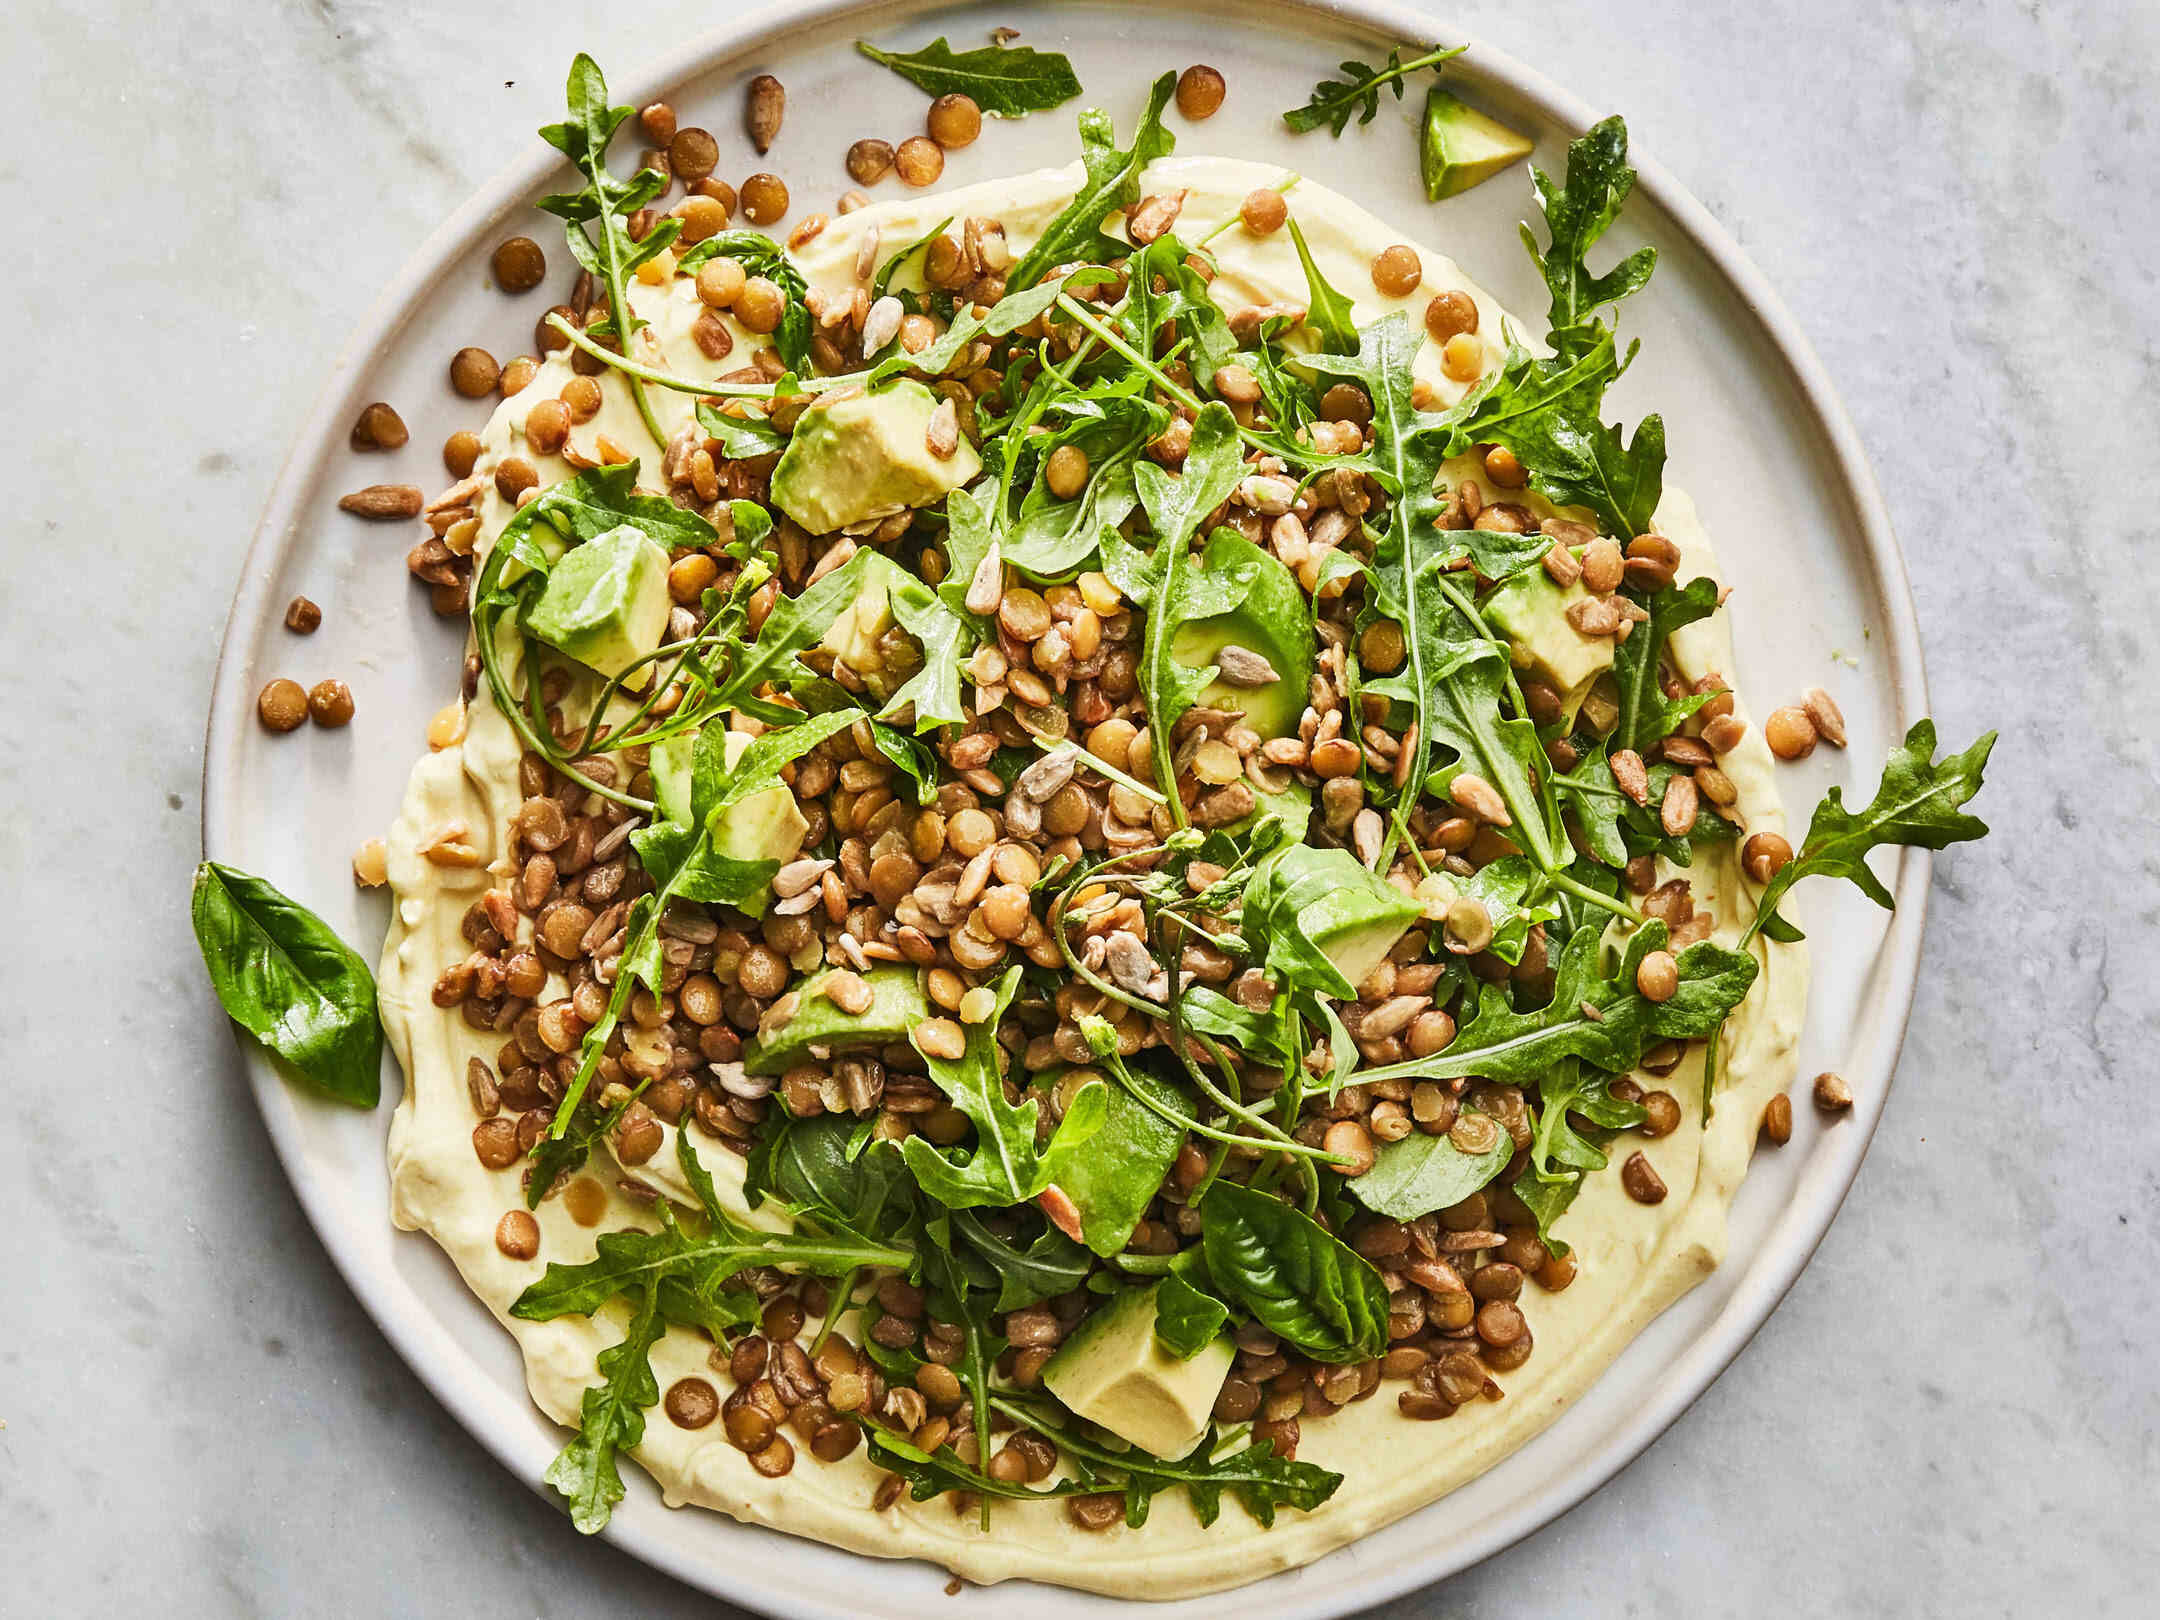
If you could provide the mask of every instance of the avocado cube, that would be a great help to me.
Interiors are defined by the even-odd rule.
[[[1530,569],[1513,577],[1493,592],[1484,605],[1485,616],[1510,638],[1512,663],[1533,673],[1560,692],[1566,712],[1571,716],[1596,678],[1612,666],[1616,642],[1610,636],[1586,636],[1567,620],[1567,609],[1591,595],[1579,581],[1562,590],[1540,569]]]
[[[1435,202],[1467,191],[1529,155],[1533,141],[1477,111],[1437,87],[1429,91],[1425,111],[1421,152],[1421,170],[1429,200]]]
[[[861,975],[871,992],[871,1006],[861,1014],[847,1014],[823,992],[826,983],[838,969],[829,969],[807,978],[797,989],[796,1010],[787,1021],[770,1030],[763,1029],[746,1045],[743,1059],[746,1071],[753,1075],[778,1074],[809,1058],[813,1045],[830,1051],[872,1049],[906,1042],[911,1029],[933,1016],[916,968],[884,965]]]
[[[668,553],[636,526],[625,524],[569,549],[555,565],[540,596],[527,612],[524,626],[532,635],[606,677],[619,675],[658,648],[666,632],[672,605],[667,583],[670,561]]]
[[[1308,701],[1316,645],[1309,606],[1295,576],[1277,558],[1240,536],[1219,530],[1203,551],[1198,566],[1204,575],[1240,577],[1247,587],[1239,605],[1223,613],[1179,625],[1172,639],[1171,658],[1191,670],[1213,667],[1225,671],[1200,692],[1198,701],[1202,706],[1243,712],[1244,722],[1264,739],[1294,734]],[[1274,680],[1231,679],[1232,675],[1258,668],[1247,659],[1223,657],[1233,647],[1258,656],[1275,672]]]
[[[1190,1359],[1181,1360],[1159,1345],[1155,1335],[1157,1285],[1126,1289],[1095,1310],[1043,1367],[1040,1381],[1068,1409],[1160,1459],[1179,1459],[1191,1453],[1208,1430],[1216,1402],[1236,1354],[1230,1338],[1221,1336]]]
[[[802,414],[771,478],[770,491],[774,504],[810,534],[825,534],[865,521],[932,504],[981,473],[981,459],[963,435],[951,455],[940,459],[927,448],[927,428],[939,398],[920,382],[903,379],[879,389],[813,407]]]
[[[721,856],[744,861],[770,861],[783,865],[798,858],[809,827],[792,792],[780,784],[725,806],[713,830],[714,850]],[[698,732],[670,736],[652,746],[650,763],[659,818],[687,826],[693,822],[693,761]],[[723,738],[726,762],[732,769],[753,740],[748,734],[730,731]],[[764,890],[739,902],[737,907],[753,918],[763,915],[770,892]]]

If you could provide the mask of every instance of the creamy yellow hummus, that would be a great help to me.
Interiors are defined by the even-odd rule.
[[[1745,1172],[1765,1102],[1790,1083],[1807,989],[1804,950],[1758,942],[1765,971],[1727,1027],[1728,1054],[1714,1118],[1705,1130],[1699,1107],[1699,1056],[1659,1084],[1682,1101],[1683,1124],[1662,1140],[1624,1142],[1612,1168],[1592,1178],[1558,1228],[1580,1260],[1578,1281],[1557,1295],[1532,1287],[1520,1301],[1538,1346],[1524,1368],[1499,1378],[1507,1394],[1433,1423],[1400,1417],[1390,1389],[1305,1428],[1299,1456],[1346,1476],[1336,1496],[1313,1514],[1285,1511],[1267,1531],[1234,1506],[1203,1530],[1180,1493],[1159,1498],[1145,1529],[1086,1533],[1069,1524],[1061,1503],[997,1504],[989,1534],[941,1500],[871,1511],[879,1474],[860,1451],[836,1466],[803,1458],[784,1479],[761,1479],[715,1424],[686,1432],[655,1408],[635,1457],[674,1505],[693,1504],[875,1556],[925,1558],[979,1583],[1024,1577],[1129,1597],[1169,1599],[1231,1588],[1307,1562],[1434,1501],[1496,1463],[1554,1420],[1653,1318],[1718,1265],[1729,1206]],[[614,1189],[615,1165],[587,1168],[607,1197],[594,1224],[580,1224],[563,1196],[541,1206],[539,1258],[513,1262],[492,1241],[501,1214],[523,1205],[517,1168],[490,1172],[475,1159],[465,1068],[501,1045],[429,999],[437,973],[466,954],[459,921],[474,898],[509,875],[506,822],[518,804],[518,742],[481,689],[462,742],[419,761],[388,841],[395,913],[379,977],[381,1016],[408,1080],[389,1138],[393,1220],[432,1236],[521,1347],[533,1400],[554,1420],[573,1425],[600,1351],[623,1335],[619,1318],[514,1321],[507,1307],[550,1263],[591,1259],[597,1232],[652,1220]],[[1077,165],[934,195],[905,197],[835,218],[799,257],[812,285],[851,293],[866,235],[879,262],[946,218],[997,217],[1021,251],[1070,197],[1081,176]],[[1400,308],[1416,322],[1432,294],[1455,287],[1475,298],[1490,363],[1498,363],[1507,317],[1447,256],[1422,246],[1423,285],[1407,300],[1374,292],[1370,259],[1404,233],[1307,179],[1291,193],[1292,207],[1329,282],[1355,297],[1360,323]],[[1148,173],[1145,192],[1187,191],[1178,232],[1191,241],[1236,215],[1241,197],[1281,176],[1249,161],[1203,157],[1165,160]],[[1210,243],[1221,264],[1214,290],[1227,307],[1307,298],[1288,232],[1256,239],[1236,224]],[[736,327],[736,352],[716,365],[688,339],[701,308],[686,277],[664,287],[635,286],[632,301],[653,327],[654,361],[700,378],[743,365],[760,340]],[[520,428],[530,404],[557,394],[570,370],[559,355],[487,424],[480,475],[509,454],[527,455],[550,483],[572,474],[565,461],[532,454]],[[1757,728],[1724,762],[1748,830],[1786,830],[1766,747]],[[1687,875],[1729,944],[1752,911],[1732,844],[1708,851]],[[573,431],[573,446],[589,454],[602,433],[655,466],[658,457],[619,379],[608,373],[599,417]],[[1682,549],[1682,579],[1718,573],[1709,541],[1687,496],[1668,487],[1656,523]],[[1685,674],[1735,671],[1729,630],[1722,612],[1675,635],[1671,650]],[[694,1373],[728,1389],[703,1337],[675,1328],[652,1353],[660,1389]],[[488,864],[464,871],[430,864],[420,847],[451,821],[463,821]],[[1633,1204],[1619,1184],[1617,1160],[1640,1149],[1671,1191],[1656,1207]],[[741,1161],[696,1137],[724,1197],[740,1208]],[[685,1201],[671,1142],[638,1175]],[[1417,366],[1444,402],[1460,396],[1428,342]],[[652,390],[663,428],[671,432],[691,414],[686,396]],[[483,549],[510,513],[489,487],[482,505]]]

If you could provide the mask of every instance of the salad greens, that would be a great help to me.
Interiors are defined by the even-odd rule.
[[[267,882],[220,863],[205,861],[195,871],[191,907],[192,926],[216,995],[229,1017],[299,1076],[335,1100],[368,1109],[379,1102],[381,1033],[377,1020],[375,985],[366,963],[315,914]]]
[[[955,54],[941,35],[927,46],[910,53],[891,53],[858,39],[857,50],[871,60],[886,66],[933,96],[968,95],[986,116],[1006,118],[1052,109],[1082,93],[1068,58],[1057,52],[1039,52],[1027,46],[995,45]]]
[[[1439,69],[1443,64],[1462,54],[1468,47],[1434,47],[1405,61],[1400,47],[1391,50],[1385,63],[1377,67],[1351,59],[1338,64],[1341,77],[1318,82],[1305,104],[1282,114],[1284,123],[1297,134],[1324,127],[1339,138],[1354,114],[1361,126],[1371,123],[1379,111],[1381,89],[1390,90],[1397,101],[1402,100],[1409,77],[1427,68]]]

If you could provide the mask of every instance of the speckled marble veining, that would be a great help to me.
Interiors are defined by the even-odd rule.
[[[1426,8],[1610,108],[1739,238],[1797,312],[1858,420],[1909,554],[1944,734],[2001,727],[1986,843],[1940,860],[1922,985],[1896,1089],[1866,1167],[1817,1258],[1751,1349],[1651,1451],[1585,1505],[1502,1557],[1389,1610],[1401,1616],[2150,1614],[2160,1566],[2150,1507],[2160,1464],[2157,1046],[2160,1029],[2156,630],[2144,578],[2160,420],[2158,9],[2116,1],[1464,3]],[[273,1159],[177,904],[198,849],[200,714],[243,546],[297,419],[356,313],[442,216],[553,117],[562,64],[579,46],[628,65],[714,14],[685,0],[614,9],[314,3],[13,8],[0,80],[18,129],[0,166],[16,310],[0,416],[17,491],[0,522],[0,675],[18,740],[0,756],[0,850],[13,919],[0,953],[0,1049],[12,1060],[0,1155],[0,1610],[19,1614],[709,1616],[730,1611],[567,1529],[461,1431],[392,1353],[325,1261]]]

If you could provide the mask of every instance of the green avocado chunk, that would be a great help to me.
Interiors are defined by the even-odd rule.
[[[1309,605],[1293,574],[1278,559],[1241,536],[1219,529],[1210,539],[1198,561],[1202,573],[1235,577],[1246,585],[1242,601],[1228,612],[1180,625],[1171,641],[1171,656],[1189,669],[1217,668],[1220,673],[1198,696],[1201,706],[1244,711],[1245,723],[1265,739],[1294,734],[1308,700],[1317,645]],[[1269,680],[1254,656],[1274,673]]]
[[[524,625],[531,634],[605,676],[616,676],[659,647],[666,631],[672,605],[667,585],[669,554],[634,525],[625,524],[569,549],[555,565],[538,600],[529,608]]]
[[[1428,93],[1423,126],[1421,169],[1429,200],[1436,201],[1465,192],[1529,155],[1535,145],[1530,139],[1471,108],[1443,90],[1435,88]]]
[[[1611,636],[1585,636],[1566,619],[1567,609],[1591,595],[1579,581],[1562,590],[1539,568],[1519,573],[1495,590],[1483,605],[1486,617],[1509,636],[1512,662],[1553,686],[1561,695],[1565,712],[1571,717],[1597,677],[1612,667],[1616,643]]]
[[[1246,889],[1245,913],[1248,940],[1280,935],[1307,941],[1344,980],[1343,994],[1355,990],[1372,972],[1424,910],[1420,902],[1370,871],[1348,850],[1300,845],[1277,851],[1264,860]]]
[[[778,784],[723,808],[714,830],[714,850],[720,856],[743,861],[771,861],[782,866],[798,858],[809,829],[791,790]],[[697,731],[665,738],[651,747],[650,764],[659,818],[686,826],[692,823],[692,770]],[[743,733],[729,732],[724,737],[725,761],[733,767],[754,739]],[[763,916],[769,894],[763,891],[738,903],[738,908],[754,918]]]
[[[809,977],[797,988],[797,1009],[788,1021],[769,1033],[763,1030],[745,1046],[744,1067],[749,1074],[778,1074],[809,1057],[814,1046],[837,1051],[879,1047],[905,1042],[913,1028],[933,1016],[915,968],[890,966],[876,968],[860,975],[871,991],[871,1005],[861,1014],[846,1013],[824,993],[826,985],[839,969],[828,969]]]
[[[1158,1458],[1175,1459],[1189,1455],[1208,1429],[1216,1400],[1229,1373],[1236,1350],[1228,1336],[1219,1337],[1189,1359],[1181,1360],[1160,1346],[1155,1335],[1156,1284],[1121,1291],[1082,1322],[1042,1370],[1041,1383],[1069,1409]]]
[[[826,534],[863,521],[934,503],[952,490],[971,482],[982,470],[979,456],[963,435],[951,455],[940,459],[927,448],[926,432],[939,398],[920,382],[904,379],[871,393],[858,394],[804,411],[773,473],[769,489],[773,503],[810,534]]]

